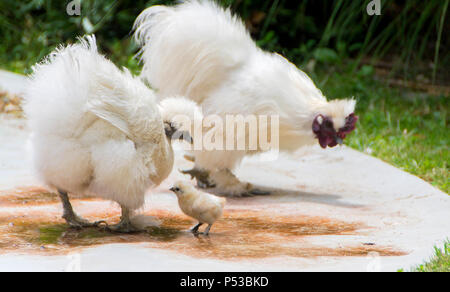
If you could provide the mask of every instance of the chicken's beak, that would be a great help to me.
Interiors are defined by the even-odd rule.
[[[191,144],[193,144],[193,139],[188,131],[183,131],[182,138],[182,139]]]
[[[339,138],[341,137],[336,136],[336,141],[339,145],[343,145],[343,139]]]

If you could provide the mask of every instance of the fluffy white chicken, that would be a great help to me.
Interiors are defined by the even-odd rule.
[[[193,118],[194,114],[198,115],[199,109],[194,102],[181,98],[169,98],[157,105],[154,93],[126,70],[122,71],[103,56],[98,53],[94,35],[83,38],[76,44],[58,48],[41,63],[35,66],[26,95],[25,110],[32,133],[30,138],[34,164],[38,175],[50,187],[58,191],[64,208],[63,217],[70,226],[78,228],[99,225],[101,222],[91,223],[75,214],[68,198],[68,193],[98,197],[111,200],[121,204],[122,216],[119,224],[107,228],[112,231],[125,232],[136,231],[140,228],[133,223],[133,211],[143,206],[145,190],[160,184],[171,172],[174,160],[171,139],[177,129],[171,120],[176,116],[182,114]],[[184,133],[183,137],[190,141],[189,133]]]
[[[172,7],[160,6],[149,7],[140,14],[135,23],[135,37],[142,47],[142,59],[144,63],[142,74],[158,92],[159,98],[164,98],[177,94],[185,96],[201,105],[205,117],[212,114],[218,115],[224,119],[226,115],[275,115],[279,117],[279,151],[293,151],[305,145],[313,145],[317,139],[322,148],[333,147],[342,142],[346,135],[354,129],[357,118],[354,114],[355,103],[353,99],[328,101],[307,75],[279,54],[266,52],[258,48],[251,38],[242,21],[226,9],[211,1],[192,0]],[[216,187],[218,192],[233,195],[252,193],[259,194],[250,184],[241,182],[231,173],[246,155],[258,153],[258,151],[244,150],[223,151],[217,150],[195,152],[195,166],[192,170],[183,172],[196,177],[198,185],[202,187]]]
[[[221,217],[226,201],[224,198],[218,197],[198,190],[189,183],[178,180],[170,190],[174,192],[177,196],[180,208],[185,214],[198,220],[200,222],[192,228],[190,232],[198,233],[199,227],[205,223],[209,224],[203,233],[207,236],[213,224]]]

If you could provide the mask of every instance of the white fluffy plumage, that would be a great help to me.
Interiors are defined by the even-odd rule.
[[[31,139],[34,163],[37,173],[49,187],[65,192],[98,197],[115,201],[128,210],[133,211],[143,206],[145,190],[160,184],[171,173],[174,158],[170,140],[165,133],[164,122],[171,122],[170,118],[178,114],[191,115],[199,110],[193,102],[182,98],[177,98],[171,104],[176,103],[181,106],[174,108],[158,105],[154,92],[145,86],[139,79],[132,76],[126,69],[122,71],[98,52],[94,35],[80,39],[79,43],[58,48],[41,63],[35,66],[26,95],[25,111],[32,134]]]
[[[240,19],[214,2],[205,0],[190,0],[175,6],[155,6],[147,8],[138,17],[135,23],[135,36],[142,47],[142,59],[144,63],[142,74],[157,91],[160,99],[176,94],[182,95],[200,104],[204,115],[216,114],[223,117],[228,114],[255,115],[278,115],[280,123],[279,134],[279,146],[281,151],[293,151],[304,145],[311,145],[317,143],[312,128],[313,119],[319,114],[330,117],[333,121],[336,130],[344,126],[346,117],[353,113],[355,106],[354,99],[328,101],[307,75],[279,54],[266,52],[257,47]],[[214,151],[195,152],[196,169],[207,169],[214,184],[224,192],[233,195],[246,192],[250,186],[238,182],[229,171],[238,166],[243,157],[256,151]]]
[[[211,227],[221,216],[226,202],[225,198],[218,197],[201,191],[192,186],[190,183],[182,181],[177,181],[171,189],[177,196],[180,208],[185,214],[198,220],[200,222],[191,230],[196,233],[201,225],[207,223],[208,227],[206,228],[205,233],[207,235]]]

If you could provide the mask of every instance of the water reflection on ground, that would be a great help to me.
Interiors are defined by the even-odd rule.
[[[163,210],[153,210],[146,213],[159,219],[162,224],[158,227],[152,227],[141,233],[133,234],[113,234],[98,228],[89,228],[81,230],[69,229],[60,216],[59,202],[57,196],[41,188],[24,188],[0,194],[0,252],[16,252],[54,254],[67,253],[79,248],[112,243],[146,243],[149,247],[170,250],[197,257],[224,259],[262,258],[280,256],[303,257],[332,256],[365,256],[371,252],[376,252],[381,256],[396,256],[406,254],[391,247],[356,244],[351,246],[330,247],[318,246],[309,243],[306,239],[311,236],[332,236],[356,234],[359,228],[365,228],[361,223],[333,220],[322,217],[300,216],[284,216],[261,211],[227,208],[223,217],[213,226],[210,236],[199,235],[195,236],[187,231],[194,223],[191,219],[181,214],[176,214]],[[109,223],[118,222],[120,215],[118,211],[103,207],[102,211],[90,213],[86,218],[93,220],[106,219]],[[101,201],[93,199],[77,199],[84,204],[101,203]]]

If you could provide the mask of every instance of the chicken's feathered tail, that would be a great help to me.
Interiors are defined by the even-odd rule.
[[[24,107],[32,132],[41,134],[62,135],[66,135],[69,133],[76,136],[85,123],[89,123],[89,121],[85,121],[83,109],[89,97],[90,72],[95,70],[97,48],[94,36],[89,36],[81,38],[79,43],[56,49],[41,62],[33,67],[33,74],[29,77],[29,82],[25,96],[25,103]]]
[[[78,43],[57,49],[52,53],[41,63],[35,66],[30,79],[29,88],[25,96],[26,101],[25,110],[34,133],[42,133],[70,135],[76,138],[92,121],[85,113],[90,112],[96,116],[110,123],[135,141],[152,139],[147,137],[153,128],[162,129],[162,125],[155,125],[147,118],[159,115],[154,94],[137,78],[133,77],[127,69],[121,70],[97,51],[96,38],[92,35],[80,38]]]
[[[229,9],[224,9],[211,1],[191,0],[174,7],[160,6],[153,6],[143,11],[138,17],[134,25],[136,39],[142,47],[141,56],[144,63],[142,76],[148,80],[151,85],[159,90],[160,96],[184,95],[198,102],[211,90],[212,90],[229,75],[231,71],[238,67],[252,56],[255,50],[258,50],[240,19],[232,15]]]

